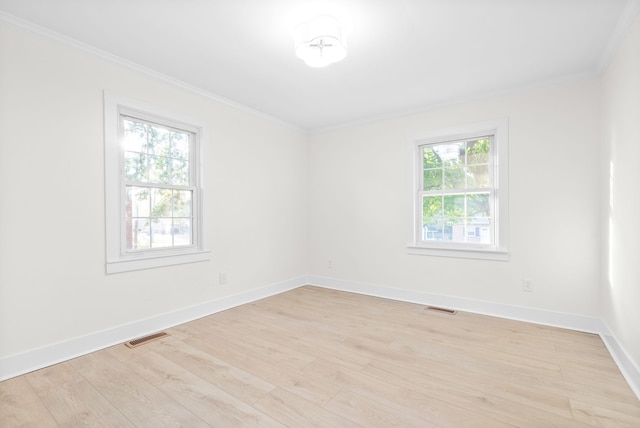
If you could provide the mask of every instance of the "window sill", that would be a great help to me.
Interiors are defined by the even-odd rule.
[[[445,257],[488,260],[501,261],[509,261],[509,254],[507,251],[488,249],[463,249],[424,247],[411,245],[407,245],[407,251],[409,255],[419,255]]]
[[[210,260],[210,250],[199,250],[192,252],[179,254],[160,256],[156,256],[144,258],[140,257],[107,261],[106,266],[106,274],[126,272],[130,271],[154,268],[182,264],[206,261]]]

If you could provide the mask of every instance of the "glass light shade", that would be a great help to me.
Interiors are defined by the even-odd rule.
[[[323,67],[341,60],[345,58],[347,54],[346,43],[342,34],[341,28],[337,19],[331,16],[324,15],[315,18],[298,26],[295,32],[295,41],[296,55],[305,62],[308,66],[315,67]]]

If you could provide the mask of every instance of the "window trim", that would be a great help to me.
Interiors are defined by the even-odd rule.
[[[210,250],[206,249],[203,222],[205,218],[203,208],[204,194],[202,185],[203,181],[202,154],[205,128],[192,118],[145,103],[105,91],[104,96],[105,173],[105,220],[106,242],[106,274],[108,274],[210,260]],[[195,184],[193,214],[194,242],[192,246],[131,252],[126,252],[124,224],[126,224],[123,206],[125,198],[124,163],[123,151],[119,140],[120,114],[132,116],[142,120],[155,122],[167,126],[184,129],[195,133],[193,165],[196,169],[193,173]]]
[[[444,129],[414,136],[410,140],[408,144],[409,198],[409,216],[407,234],[407,250],[408,254],[507,261],[509,259],[508,242],[508,119],[504,118]],[[421,227],[421,223],[419,194],[423,164],[418,152],[422,145],[436,143],[442,143],[455,140],[486,136],[493,135],[494,139],[492,166],[494,177],[494,186],[490,189],[496,193],[495,220],[496,235],[494,246],[481,246],[474,244],[431,242],[425,242],[418,238]]]

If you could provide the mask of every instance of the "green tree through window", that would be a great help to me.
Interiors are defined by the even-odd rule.
[[[486,137],[421,146],[423,162],[422,197],[422,216],[423,240],[432,241],[446,241],[487,244],[491,244],[491,193],[492,179],[490,165],[490,153],[492,137]]]
[[[192,245],[192,207],[193,193],[190,170],[191,133],[186,132],[128,117],[122,117],[127,206],[126,211],[127,233],[127,250],[138,250]]]

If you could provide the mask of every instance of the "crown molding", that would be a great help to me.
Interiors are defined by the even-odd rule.
[[[0,21],[72,49],[76,50],[108,62],[174,86],[200,96],[231,107],[249,114],[296,131],[306,135],[308,131],[278,118],[236,102],[157,71],[97,48],[34,23],[4,12],[0,10]]]
[[[640,10],[640,0],[628,0],[618,21],[596,65],[596,70],[597,74],[601,74],[605,72],[607,68],[613,59],[618,48],[634,21]]]

